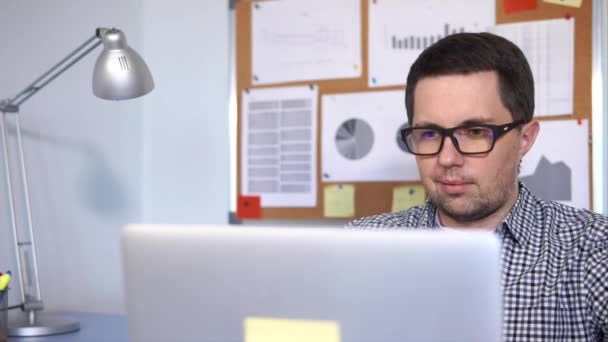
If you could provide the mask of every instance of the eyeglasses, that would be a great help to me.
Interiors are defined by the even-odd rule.
[[[429,156],[438,154],[442,149],[444,142],[446,136],[450,138],[456,149],[462,154],[468,155],[488,153],[492,150],[495,144],[496,140],[511,130],[525,123],[524,119],[502,125],[478,124],[464,125],[446,129],[439,127],[422,127],[406,128],[401,130],[401,138],[410,152],[415,155],[422,156]]]

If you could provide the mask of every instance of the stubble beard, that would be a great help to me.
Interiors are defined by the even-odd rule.
[[[493,214],[505,206],[512,196],[514,189],[512,179],[505,179],[508,177],[498,177],[496,187],[492,190],[480,188],[478,193],[474,195],[451,195],[440,192],[438,189],[429,193],[429,197],[438,209],[456,221],[463,223],[479,221]],[[477,181],[473,184],[478,186]]]

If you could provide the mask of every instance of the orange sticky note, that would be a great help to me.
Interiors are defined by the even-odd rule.
[[[503,0],[503,9],[505,14],[517,13],[522,11],[533,10],[537,8],[537,0]]]
[[[239,195],[237,201],[237,210],[236,214],[237,218],[242,219],[261,219],[261,201],[260,196],[251,196]]]

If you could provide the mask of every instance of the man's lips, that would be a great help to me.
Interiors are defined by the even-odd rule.
[[[457,180],[441,179],[436,181],[442,190],[446,193],[452,195],[459,195],[465,193],[467,190],[473,183],[469,181],[463,180]]]

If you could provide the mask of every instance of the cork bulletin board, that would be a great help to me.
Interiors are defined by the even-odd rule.
[[[368,87],[368,13],[370,6],[378,0],[360,0],[361,26],[361,76],[356,78],[347,78],[271,84],[273,85],[254,85],[252,70],[252,12],[258,0],[241,0],[235,4],[236,30],[236,85],[238,120],[237,125],[237,182],[237,217],[244,218],[291,220],[319,220],[328,219],[324,214],[324,187],[335,183],[323,182],[321,167],[321,130],[318,126],[317,144],[316,183],[316,207],[262,207],[251,211],[250,205],[259,206],[259,200],[241,202],[242,189],[241,178],[242,157],[241,142],[242,108],[243,104],[241,95],[245,90],[254,89],[278,88],[289,86],[307,86],[314,85],[318,91],[317,112],[318,110],[317,126],[321,125],[322,108],[320,98],[324,95],[363,92],[388,91],[393,90],[404,92],[406,86]],[[527,3],[528,8],[513,9],[513,0],[496,0],[496,25],[501,24],[563,18],[574,20],[574,41],[573,112],[567,115],[539,117],[539,121],[548,120],[589,120],[589,137],[591,138],[592,88],[592,1],[583,0],[579,7],[565,6],[548,3],[543,0],[527,1],[518,1],[514,7]],[[353,216],[340,218],[343,220],[391,211],[394,187],[419,185],[419,182],[375,182],[350,182],[355,187]],[[589,171],[589,202],[592,198],[591,165]],[[591,164],[591,139],[588,149],[580,153],[587,153]]]

